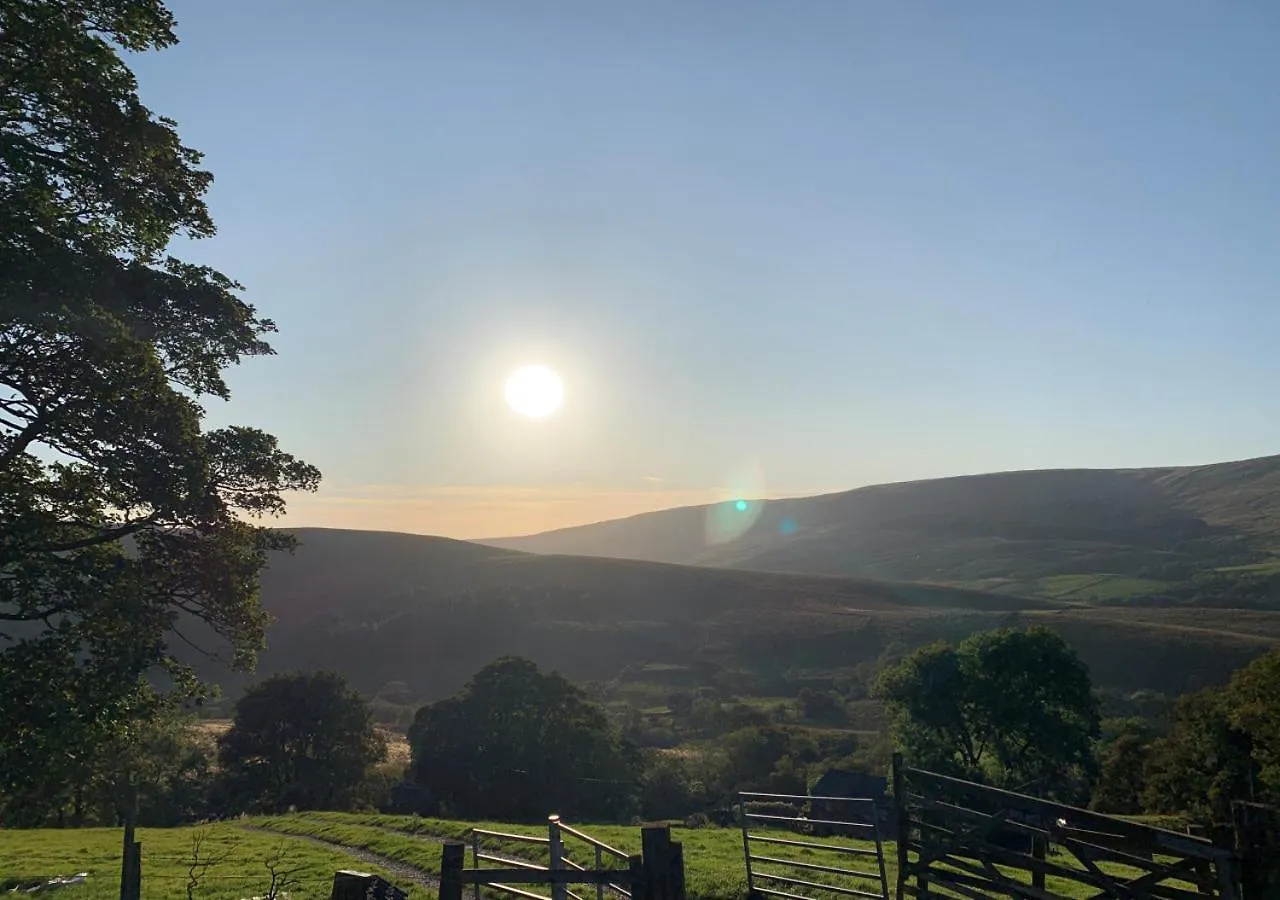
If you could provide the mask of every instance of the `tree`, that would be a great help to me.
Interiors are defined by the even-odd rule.
[[[1186,812],[1206,821],[1230,822],[1230,802],[1234,799],[1263,799],[1256,795],[1258,771],[1252,757],[1253,743],[1250,735],[1232,722],[1231,698],[1226,690],[1206,689],[1181,697],[1175,706],[1169,733],[1153,743],[1143,796],[1143,807],[1150,812]]]
[[[798,696],[801,712],[805,719],[821,722],[833,722],[843,719],[845,710],[838,696],[830,690],[821,690],[805,687],[800,690]]]
[[[1094,771],[1093,743],[1099,733],[1099,710],[1085,665],[1061,638],[1047,629],[1037,627],[1024,630],[1003,629],[975,634],[956,647],[940,642],[921,648],[882,673],[873,690],[892,715],[895,738],[914,765],[1010,787],[1075,800]]]
[[[1110,734],[1105,734],[1098,750],[1098,777],[1094,786],[1090,804],[1093,809],[1109,814],[1136,814],[1142,811],[1142,797],[1153,737],[1150,728],[1140,720],[1121,720],[1113,724]]]
[[[0,753],[0,805],[20,810],[62,791],[73,772],[131,721],[150,716],[162,706],[155,693],[192,694],[199,688],[176,650],[200,633],[229,648],[232,662],[246,668],[262,644],[265,618],[257,599],[258,575],[270,552],[290,547],[290,538],[244,519],[283,511],[285,491],[315,489],[319,472],[280,450],[273,436],[249,427],[202,431],[203,401],[230,397],[221,371],[247,357],[267,355],[273,324],[240,298],[238,284],[211,268],[186,263],[165,252],[174,237],[203,238],[215,231],[202,198],[213,177],[199,167],[201,154],[181,144],[173,121],[156,116],[140,102],[132,74],[117,52],[159,49],[176,43],[172,17],[159,0],[0,0]]]
[[[621,819],[631,811],[637,786],[637,767],[601,709],[587,700],[583,692],[556,673],[544,674],[529,660],[506,656],[484,667],[456,696],[419,709],[409,733],[412,778],[451,815],[459,817],[536,821],[553,812],[580,817]]]
[[[1258,786],[1272,798],[1280,798],[1280,702],[1280,652],[1274,650],[1256,659],[1235,673],[1226,689],[1229,719],[1232,727],[1248,735],[1252,762],[1256,770]]]
[[[340,674],[330,672],[280,674],[249,688],[237,703],[232,728],[219,739],[219,761],[224,773],[226,795],[239,806],[257,811],[278,812],[288,808],[333,810],[348,808],[363,783],[370,767],[386,757],[386,743],[374,728],[368,706]]]

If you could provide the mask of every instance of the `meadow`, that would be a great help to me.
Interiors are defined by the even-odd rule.
[[[290,883],[285,889],[292,898],[328,898],[335,870],[353,868],[386,876],[409,889],[410,897],[421,900],[430,894],[394,878],[389,870],[357,859],[344,850],[272,833],[250,830],[237,823],[226,822],[169,829],[138,829],[137,838],[142,844],[142,897],[146,900],[164,900],[187,896],[193,872],[193,842],[200,840],[199,857],[212,863],[202,871],[196,866],[197,882],[191,895],[204,900],[233,900],[265,896],[272,881],[267,862],[275,862],[277,871],[286,873]],[[116,900],[119,895],[122,831],[118,829],[81,829],[0,830],[0,891],[29,886],[56,877],[87,873],[84,883],[59,889],[56,894],[77,900]]]
[[[194,839],[202,838],[201,858],[217,861],[204,872],[190,896],[212,900],[234,900],[265,896],[270,879],[266,861],[279,860],[278,869],[290,873],[289,896],[295,899],[328,897],[334,871],[345,868],[376,872],[406,890],[416,900],[435,896],[443,840],[469,840],[472,827],[545,838],[546,825],[470,822],[370,813],[314,813],[256,818],[173,829],[140,829],[138,835],[143,844],[143,897],[148,900],[187,896]],[[121,831],[117,829],[54,830],[0,831],[0,890],[33,884],[53,876],[89,872],[86,883],[59,890],[71,900],[109,900],[118,896]],[[740,830],[732,828],[672,826],[672,837],[683,844],[688,900],[744,900],[747,889]],[[583,825],[579,829],[625,853],[639,853],[640,829],[634,825]],[[810,849],[769,847],[755,852],[814,864],[851,867],[848,856]],[[487,838],[481,848],[486,852],[546,863],[544,847]],[[1050,877],[1048,889],[1065,897],[1089,897],[1090,887]],[[595,852],[574,837],[565,838],[568,857],[592,868]],[[896,848],[892,842],[885,842],[885,867],[891,894],[896,880]],[[855,882],[846,879],[837,883],[870,891],[879,888],[874,878]],[[800,877],[817,882],[829,882],[839,877],[807,869]],[[871,844],[838,838],[823,838],[822,842],[869,848]],[[1055,860],[1071,868],[1080,868],[1066,853]],[[870,858],[853,866],[874,871]]]

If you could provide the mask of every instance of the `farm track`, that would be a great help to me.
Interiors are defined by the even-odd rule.
[[[299,840],[334,849],[338,849],[360,862],[380,866],[397,878],[438,892],[440,878],[419,868],[389,857],[374,853],[363,848],[308,835],[297,835],[251,825],[239,825],[242,829],[276,836],[287,839]],[[417,835],[427,842],[442,843],[444,839],[423,835]],[[379,829],[389,833],[404,834],[390,829]]]

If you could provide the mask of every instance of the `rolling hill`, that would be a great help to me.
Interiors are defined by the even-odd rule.
[[[1103,686],[1118,692],[1149,690],[1170,694],[1225,679],[1231,671],[1280,642],[1280,613],[1201,610],[1094,609],[1017,596],[937,585],[884,582],[852,577],[706,568],[633,560],[529,554],[430,536],[300,528],[297,554],[276,556],[263,577],[263,603],[274,618],[257,676],[295,669],[338,669],[363,690],[371,693],[390,682],[402,682],[414,701],[431,700],[451,693],[484,664],[503,654],[521,654],[579,681],[615,681],[648,671],[682,672],[695,683],[719,685],[741,696],[794,696],[800,685],[824,682],[881,658],[888,648],[906,648],[939,638],[957,639],[980,629],[1038,623],[1058,630],[1076,646]],[[221,669],[205,669],[233,695],[248,676],[225,677]]]
[[[1250,460],[1184,468],[1022,471],[873,486],[836,494],[764,502],[748,512],[756,519],[736,540],[718,543],[708,537],[735,509],[728,505],[681,508],[529,536],[485,541],[495,547],[532,552],[614,557],[703,566],[859,576],[866,578],[955,584],[1077,601],[1152,597],[1191,602],[1212,597],[1224,585],[1253,584],[1251,606],[1280,599],[1273,576],[1280,572],[1280,455]]]

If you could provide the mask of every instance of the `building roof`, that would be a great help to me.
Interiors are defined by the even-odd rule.
[[[880,797],[887,791],[887,778],[839,769],[830,769],[820,777],[810,790],[810,795],[840,797]]]

